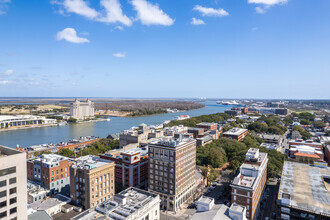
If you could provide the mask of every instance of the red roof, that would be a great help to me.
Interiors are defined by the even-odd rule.
[[[319,156],[314,154],[310,154],[297,152],[293,155],[298,156],[308,157],[320,159],[320,157]]]

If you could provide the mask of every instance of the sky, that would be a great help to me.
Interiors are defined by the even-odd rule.
[[[41,0],[0,0],[0,97],[124,97],[159,98],[175,97],[238,98],[314,99],[330,99],[330,0],[324,0]]]

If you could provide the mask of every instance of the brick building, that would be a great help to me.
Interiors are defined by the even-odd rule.
[[[217,130],[217,126],[218,127],[217,123],[213,123],[203,122],[201,123],[199,123],[195,126],[198,128],[203,128],[205,132],[206,131],[213,130]]]
[[[323,146],[322,144],[317,142],[313,142],[312,140],[307,140],[305,141],[301,139],[296,139],[298,140],[290,140],[289,143],[289,147],[300,145],[304,145],[314,147],[316,147],[322,150]]]
[[[195,189],[196,175],[196,140],[192,139],[184,139],[180,138],[176,139],[170,138],[165,138],[149,143],[149,191],[159,195],[161,200],[161,209],[173,211],[177,211],[182,204],[193,194]]]
[[[88,155],[77,159],[70,168],[70,196],[75,203],[79,206],[81,206],[85,209],[88,209],[97,205],[109,199],[115,194],[114,169],[115,165],[114,162],[109,161],[96,156]]]
[[[32,181],[39,183],[45,188],[48,189],[52,193],[61,193],[65,195],[68,195],[70,191],[70,174],[69,170],[72,163],[69,158],[62,156],[54,154],[43,154],[33,159],[27,160],[27,178]]]
[[[248,134],[248,130],[247,129],[237,128],[233,128],[228,131],[223,133],[223,137],[230,138],[228,139],[233,139],[239,141],[240,141]]]
[[[200,128],[188,127],[188,133],[192,133],[194,137],[195,138],[199,138],[204,136],[204,128]]]
[[[108,153],[100,156],[101,158],[115,162],[115,182],[121,184],[126,187],[136,187],[144,189],[147,189],[148,179],[148,148],[138,148],[125,151],[120,151],[112,153]]]
[[[232,189],[232,195],[231,202],[246,207],[246,215],[247,219],[251,220],[257,218],[260,207],[260,201],[266,184],[267,178],[267,161],[268,163],[267,153],[262,153],[256,148],[250,148],[246,155],[245,162],[241,165],[239,174],[235,177],[231,185]]]

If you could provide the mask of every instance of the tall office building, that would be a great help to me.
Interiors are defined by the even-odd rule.
[[[20,152],[7,147],[0,146],[0,219],[19,220],[27,220],[27,185],[26,162],[26,153]]]
[[[181,136],[177,139],[169,138],[160,139],[149,144],[149,191],[158,194],[161,200],[161,209],[176,211],[193,193],[195,188],[196,164],[196,140],[192,139],[182,139]]]
[[[260,207],[260,201],[266,184],[267,178],[267,161],[268,163],[267,153],[259,152],[259,149],[255,148],[250,148],[246,155],[245,162],[241,165],[239,174],[235,177],[231,185],[232,189],[232,195],[231,202],[246,207],[246,217],[250,220],[257,218]]]
[[[82,206],[85,210],[100,204],[110,198],[115,194],[115,185],[114,170],[115,166],[114,162],[109,161],[96,156],[91,155],[87,155],[76,159],[75,163],[70,167],[70,195],[73,200],[77,205]]]
[[[49,190],[53,193],[61,193],[65,195],[70,193],[70,172],[69,170],[72,163],[69,158],[55,154],[43,154],[33,159],[29,159],[27,162],[27,178],[32,181],[39,183],[44,187]]]
[[[88,98],[86,102],[82,102],[77,99],[75,99],[75,100],[70,106],[70,115],[72,118],[79,119],[83,119],[91,117],[95,116],[94,115],[94,104],[95,103],[91,102]]]

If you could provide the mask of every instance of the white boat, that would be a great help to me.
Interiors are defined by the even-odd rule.
[[[191,117],[188,115],[182,115],[174,117],[174,120],[183,120],[188,119]]]

